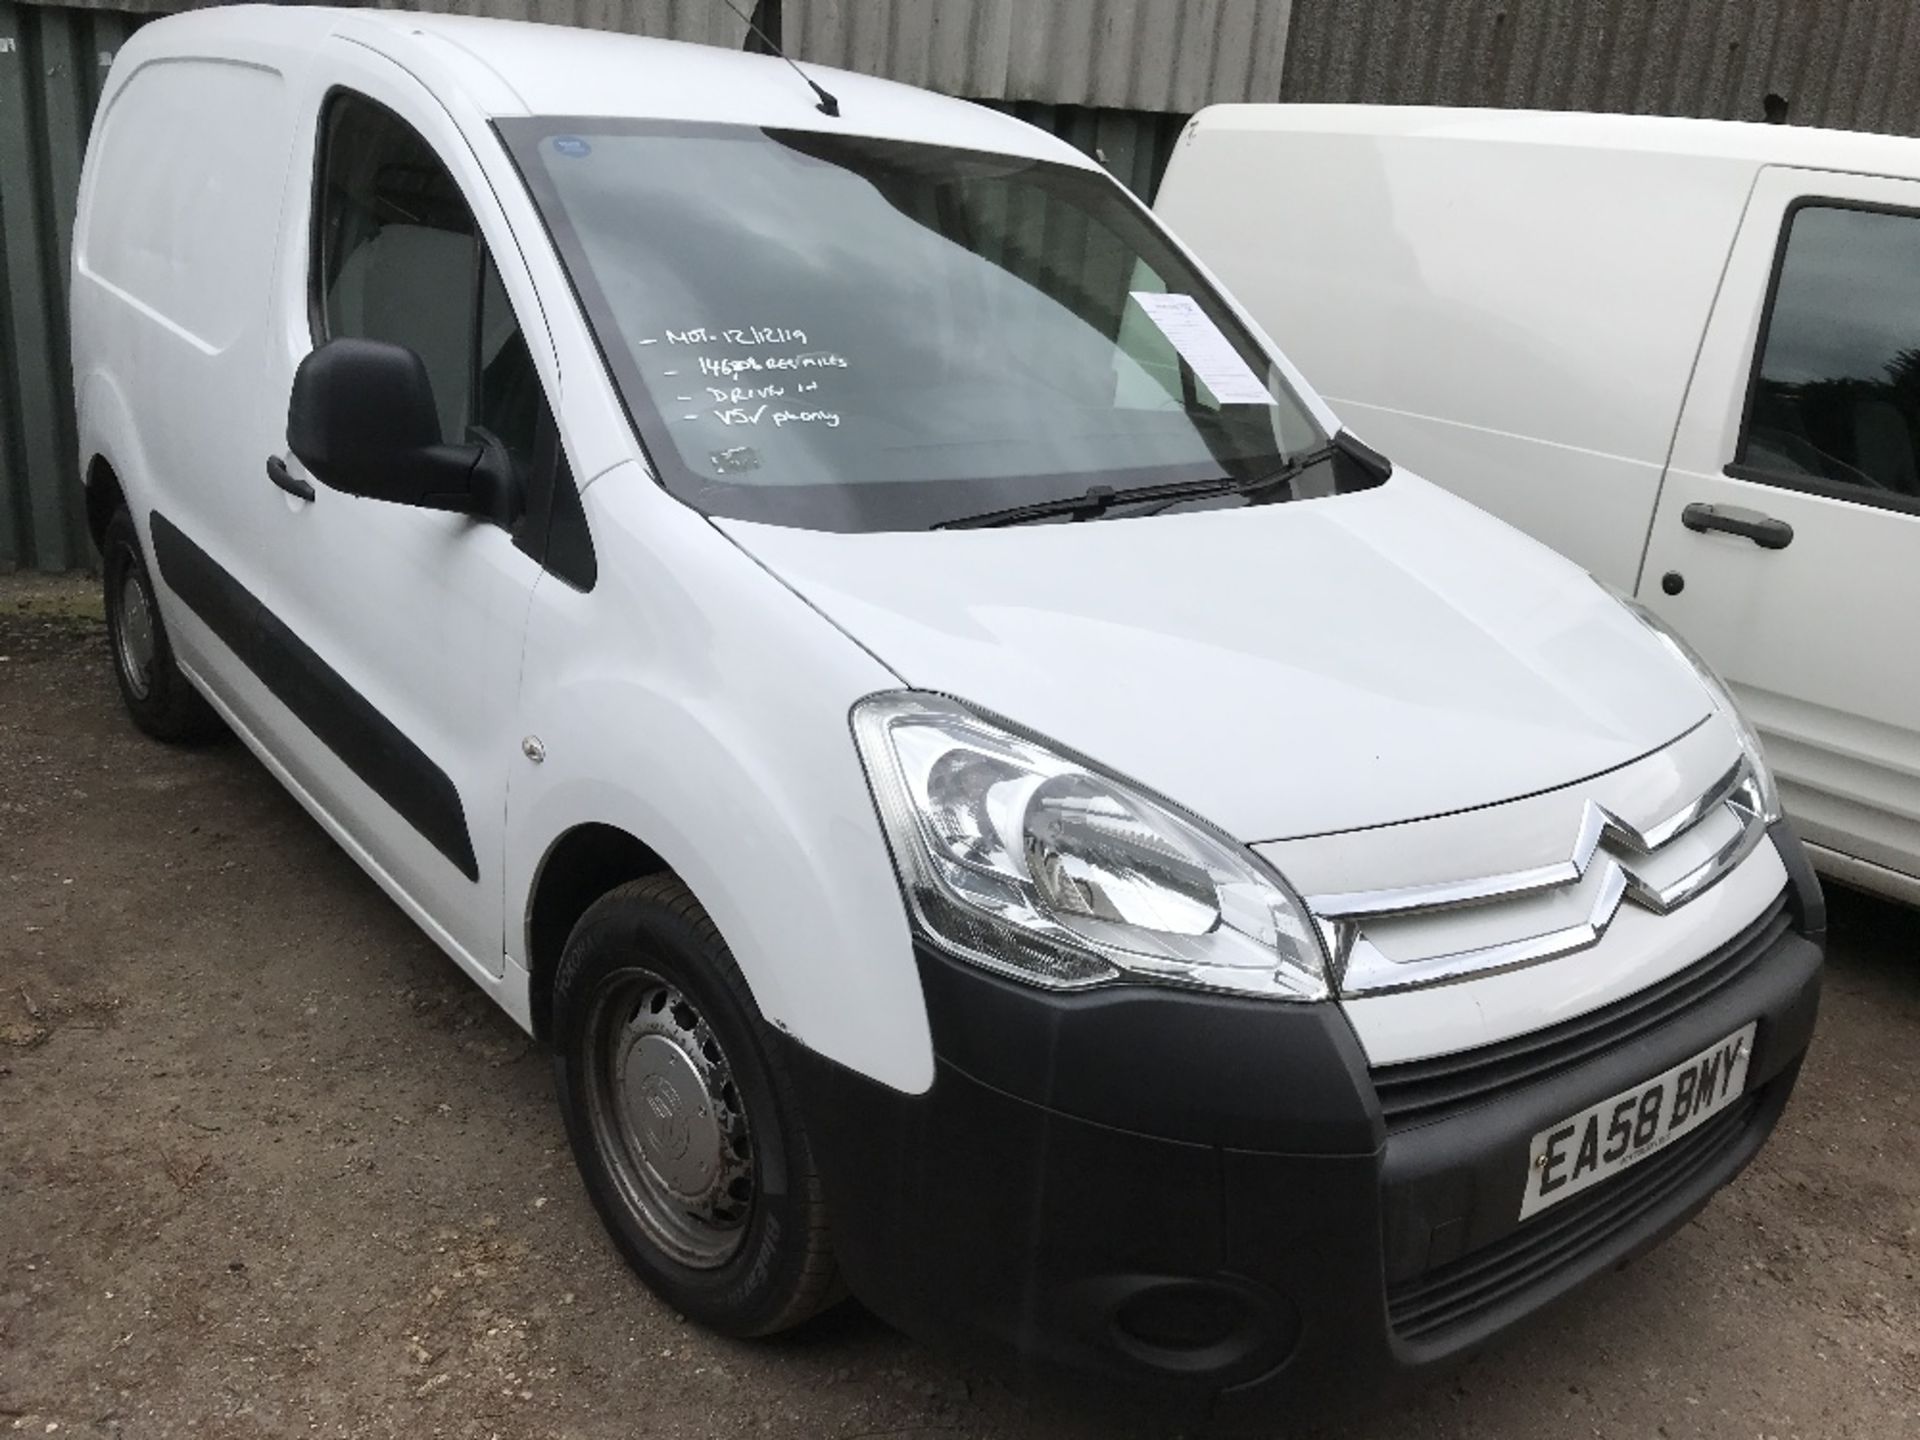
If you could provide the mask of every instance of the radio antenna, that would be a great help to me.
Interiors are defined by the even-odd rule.
[[[818,98],[817,109],[830,117],[839,117],[840,109],[838,100],[823,87],[808,76],[760,26],[732,0],[720,0],[723,4],[743,22],[753,34],[759,37],[771,53],[779,56],[814,93]]]

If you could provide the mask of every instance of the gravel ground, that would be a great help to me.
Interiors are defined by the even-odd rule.
[[[174,752],[138,737],[117,706],[91,586],[0,576],[0,1433],[163,1436],[580,1436],[1068,1437],[1115,1434],[1062,1400],[1026,1401],[992,1378],[901,1337],[850,1304],[778,1343],[728,1343],[686,1326],[630,1278],[604,1240],[563,1149],[545,1057],[428,943],[237,744]],[[1920,1130],[1920,928],[1911,912],[1838,892],[1825,1013],[1798,1095],[1762,1158],[1685,1231],[1394,1412],[1314,1433],[1347,1437],[1907,1437],[1920,1434]]]

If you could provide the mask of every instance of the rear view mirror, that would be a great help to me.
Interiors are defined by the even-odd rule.
[[[429,375],[420,356],[402,345],[342,336],[308,353],[294,374],[286,435],[290,450],[317,479],[338,492],[400,504],[476,515],[511,524],[511,470],[483,446],[445,444]]]

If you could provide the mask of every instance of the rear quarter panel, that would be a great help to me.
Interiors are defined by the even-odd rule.
[[[285,396],[264,389],[266,320],[294,110],[284,69],[302,63],[285,36],[256,35],[257,21],[225,16],[230,23],[161,20],[134,38],[117,56],[88,146],[76,216],[71,293],[72,346],[81,473],[99,455],[114,468],[142,534],[156,506],[206,536],[222,533],[221,481],[235,436],[283,424]],[[199,660],[189,634],[176,639],[189,664]]]

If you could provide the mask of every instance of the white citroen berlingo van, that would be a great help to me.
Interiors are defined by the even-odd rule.
[[[165,740],[230,728],[477,983],[554,1052],[563,1117],[586,1185],[622,1254],[678,1310],[736,1335],[790,1327],[847,1289],[904,1327],[1215,1413],[1377,1390],[1457,1356],[1680,1224],[1754,1155],[1785,1105],[1815,1018],[1823,906],[1751,734],[1715,679],[1676,642],[1573,565],[1357,442],[1257,328],[1123,188],[1060,141],[986,109],[847,74],[710,49],[525,25],[370,11],[231,7],[153,23],[119,52],[87,154],[72,253],[78,430],[121,690],[137,723]]]

